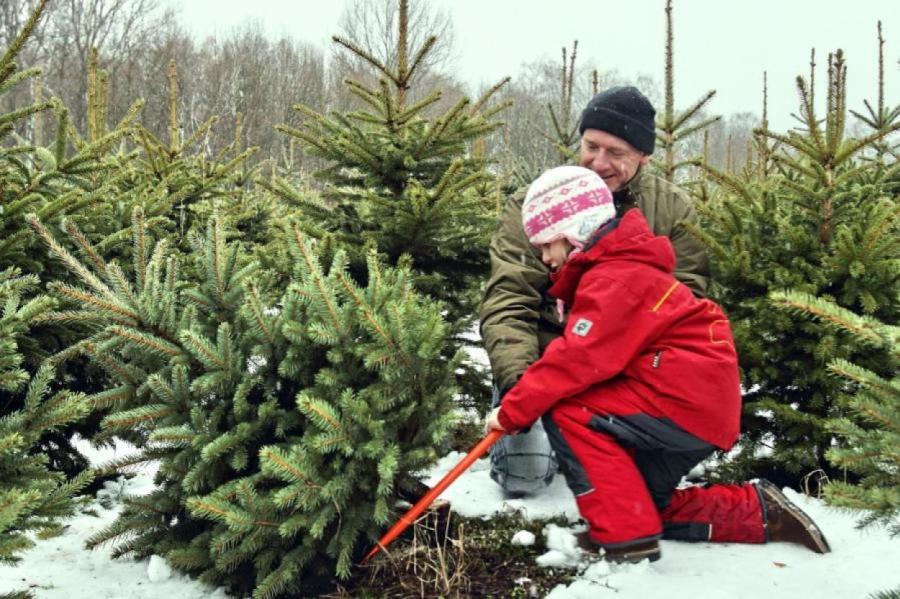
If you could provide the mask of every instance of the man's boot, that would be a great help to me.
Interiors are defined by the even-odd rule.
[[[811,518],[790,500],[772,483],[764,478],[755,483],[759,495],[762,508],[767,541],[778,541],[795,543],[803,545],[815,552],[823,554],[830,552],[830,548],[822,532]]]
[[[624,563],[638,563],[646,559],[651,562],[655,562],[661,558],[661,551],[657,540],[622,547],[612,548],[606,548],[602,558],[607,561],[621,564]]]
[[[646,559],[653,563],[661,558],[661,550],[657,541],[653,540],[626,546],[613,548],[602,548],[602,558],[606,561],[616,563],[638,563]],[[584,531],[575,535],[578,546],[583,550],[590,553],[600,552],[602,547],[591,539],[588,532]]]

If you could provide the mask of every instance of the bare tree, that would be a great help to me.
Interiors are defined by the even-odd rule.
[[[599,91],[614,85],[631,83],[616,71],[600,71],[592,61],[566,66],[572,84],[571,95],[566,92],[564,101],[561,92],[560,64],[557,60],[548,59],[522,64],[520,71],[500,93],[501,100],[512,100],[514,105],[503,113],[504,127],[502,135],[491,137],[489,152],[500,160],[503,169],[513,171],[520,185],[539,175],[542,170],[559,164],[561,159],[551,117],[551,108],[556,115],[565,113],[560,101],[571,102],[571,123],[577,122],[581,111],[594,93],[594,85]],[[655,93],[655,86],[650,79],[640,78],[635,84],[649,89],[650,93]]]
[[[8,48],[21,30],[38,4],[38,0],[3,0],[0,4],[0,48]],[[34,48],[41,45],[39,41],[43,33],[43,28],[40,23],[29,43],[30,47]]]
[[[339,36],[353,40],[355,44],[390,67],[396,67],[399,8],[398,0],[351,0],[340,17],[339,24]],[[410,0],[408,11],[408,42],[410,48],[420,48],[430,36],[437,36],[437,41],[417,68],[421,72],[445,72],[454,58],[453,48],[455,36],[452,19],[448,11],[435,9],[422,0]],[[346,53],[339,53],[346,60],[361,64],[361,60]]]
[[[454,51],[455,37],[452,19],[448,10],[436,9],[425,0],[408,0],[408,13],[407,42],[410,55],[415,54],[433,35],[437,40],[418,65],[410,83],[409,100],[414,101],[433,91],[435,81],[447,81],[451,79],[449,72],[455,59]],[[338,37],[352,41],[354,45],[390,69],[396,69],[398,61],[399,0],[350,0],[339,20]],[[376,77],[370,64],[360,57],[340,47],[335,46],[330,65],[335,93],[336,109],[346,109],[355,105],[355,98],[350,94],[344,92],[340,81],[349,78],[369,84],[374,83]],[[451,100],[445,96],[444,103],[432,109],[438,111],[445,109]]]
[[[122,115],[134,99],[144,51],[153,46],[174,25],[174,12],[162,8],[158,0],[58,0],[52,4],[45,31],[44,77],[46,87],[65,101],[76,124],[83,127],[86,117],[87,67],[92,49],[98,50],[102,67],[110,72],[110,111],[116,116]]]

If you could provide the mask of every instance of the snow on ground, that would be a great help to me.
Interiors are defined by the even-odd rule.
[[[123,493],[139,495],[151,492],[153,488],[153,468],[147,468],[128,481],[121,477],[118,482],[108,482],[87,510],[97,515],[86,513],[67,520],[65,532],[60,536],[37,542],[36,547],[23,554],[23,561],[16,567],[0,566],[0,594],[18,590],[30,590],[37,599],[226,599],[228,595],[222,591],[198,583],[170,569],[163,559],[157,556],[140,562],[111,558],[109,545],[93,551],[85,549],[84,545],[87,538],[114,521],[121,506],[119,498]],[[133,453],[133,448],[126,443],[118,443],[115,447],[98,450],[75,438],[75,445],[96,465]]]
[[[900,584],[900,540],[891,540],[884,529],[855,530],[855,516],[826,507],[822,502],[787,490],[786,494],[817,521],[834,550],[824,557],[794,545],[779,543],[761,545],[662,543],[663,558],[654,564],[612,565],[596,560],[577,549],[573,533],[585,529],[578,522],[574,500],[560,476],[543,495],[529,499],[505,500],[497,485],[489,479],[487,460],[480,460],[445,492],[455,511],[466,516],[489,516],[504,511],[519,511],[530,519],[564,515],[573,523],[568,528],[548,524],[543,531],[543,541],[548,550],[534,559],[547,567],[574,569],[579,574],[575,582],[552,589],[547,599],[574,599],[604,597],[627,599],[662,597],[669,599],[740,599],[861,598],[874,591],[895,588]],[[37,547],[25,553],[19,567],[0,566],[0,593],[29,588],[38,599],[227,599],[225,591],[207,587],[174,572],[159,557],[139,562],[109,559],[109,547],[93,551],[84,550],[85,538],[113,521],[119,508],[115,498],[122,493],[147,493],[152,487],[152,472],[144,471],[131,480],[110,484],[91,505],[98,515],[83,515],[70,519],[64,535],[37,543]],[[463,456],[456,452],[440,460],[428,482],[433,484]],[[123,446],[93,455],[95,463],[122,454],[129,450]],[[518,535],[517,542],[528,546],[533,540],[526,535]],[[507,573],[511,581],[519,578],[514,571]],[[521,579],[515,583],[527,587],[529,580]]]
[[[824,555],[816,554],[799,545],[776,543],[763,545],[661,542],[663,558],[652,564],[645,562],[635,565],[612,565],[594,560],[576,548],[573,533],[584,530],[584,525],[574,524],[579,517],[573,496],[559,475],[545,494],[529,499],[505,500],[499,487],[490,479],[487,460],[480,460],[441,495],[450,500],[453,510],[467,516],[489,516],[497,512],[521,510],[526,517],[538,519],[565,514],[574,523],[567,529],[548,524],[544,531],[544,539],[549,551],[535,558],[549,567],[571,567],[580,573],[578,580],[567,587],[561,585],[548,594],[547,599],[582,599],[610,596],[619,599],[641,599],[659,597],[670,599],[740,599],[861,598],[874,591],[900,587],[900,539],[891,540],[884,528],[874,528],[860,531],[853,528],[857,516],[826,506],[823,502],[785,489],[785,494],[817,522],[831,545],[832,553]],[[463,454],[455,453],[442,459],[426,482],[433,485],[460,460]]]

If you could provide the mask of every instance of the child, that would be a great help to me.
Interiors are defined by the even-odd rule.
[[[532,244],[542,251],[542,261],[551,268],[551,296],[568,309],[563,336],[553,341],[489,415],[486,428],[518,432],[541,418],[582,517],[589,523],[588,537],[610,561],[629,562],[660,558],[658,539],[760,543],[772,540],[798,542],[821,554],[830,551],[826,540],[813,521],[768,481],[738,485],[712,485],[675,489],[683,475],[717,449],[730,449],[738,438],[741,400],[737,357],[728,320],[715,302],[697,298],[672,276],[675,254],[667,238],[653,235],[640,211],[633,208],[616,219],[612,195],[599,175],[583,167],[563,166],[547,171],[529,187],[522,209],[523,225]]]

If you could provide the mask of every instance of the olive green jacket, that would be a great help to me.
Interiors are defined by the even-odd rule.
[[[521,222],[521,208],[525,193],[521,191],[507,201],[500,216],[500,224],[490,244],[491,271],[480,313],[481,333],[491,364],[495,384],[502,390],[510,388],[526,369],[561,331],[555,301],[544,295],[549,286],[548,268],[540,261],[540,252],[529,243]],[[618,215],[635,205],[641,210],[655,234],[669,236],[676,253],[675,277],[688,286],[699,296],[705,295],[709,279],[709,263],[702,245],[680,224],[684,221],[696,222],[696,215],[686,192],[655,176],[639,172],[627,186],[614,194]]]

